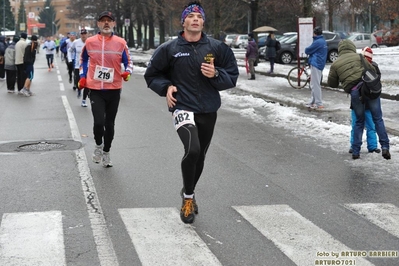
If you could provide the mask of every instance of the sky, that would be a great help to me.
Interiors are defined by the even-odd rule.
[[[340,93],[336,96],[323,98],[323,103],[328,111],[340,112],[346,118],[336,122],[327,120],[316,113],[306,112],[301,108],[273,103],[255,95],[261,94],[270,99],[279,99],[283,102],[291,102],[293,106],[305,104],[311,93],[301,92],[290,88],[286,78],[257,75],[255,81],[248,79],[244,65],[243,53],[234,49],[239,67],[240,74],[236,88],[247,92],[246,94],[229,91],[221,91],[222,103],[222,108],[229,111],[235,112],[247,119],[251,119],[257,123],[265,123],[288,130],[299,136],[310,138],[319,146],[328,148],[343,155],[344,161],[354,167],[361,167],[375,171],[375,178],[379,178],[399,180],[399,137],[389,134],[392,160],[384,160],[380,154],[368,154],[364,135],[361,156],[361,160],[353,160],[348,152],[349,148],[350,124],[350,112],[349,108],[350,100],[344,93]],[[399,94],[399,47],[389,47],[373,48],[373,60],[377,62],[382,74],[383,92],[394,95]],[[399,118],[398,114],[399,102],[395,101],[382,99],[381,103],[386,126],[394,128],[399,130]],[[144,53],[132,50],[133,62],[150,61],[151,51]],[[275,64],[275,73],[286,74],[294,65],[287,65]],[[257,71],[269,71],[269,62],[262,61],[256,68]],[[323,81],[327,81],[331,64],[327,64],[323,72]],[[135,66],[134,73],[139,74],[144,74],[145,68]],[[380,157],[375,160],[375,156]]]

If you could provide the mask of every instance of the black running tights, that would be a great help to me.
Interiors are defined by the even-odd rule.
[[[113,89],[111,90],[90,90],[91,107],[94,120],[94,124],[93,128],[94,138],[97,145],[104,143],[103,151],[109,152],[114,135],[114,126],[120,100],[121,89]]]
[[[215,111],[214,113],[194,114],[195,126],[188,124],[181,126],[177,131],[178,134],[184,146],[185,153],[182,159],[181,166],[183,178],[183,182],[186,194],[189,195],[193,194],[197,183],[203,170],[205,157],[212,138],[217,117],[217,113]]]

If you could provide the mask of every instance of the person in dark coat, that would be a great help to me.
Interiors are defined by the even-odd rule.
[[[4,67],[6,72],[6,76],[7,88],[8,93],[14,93],[15,91],[15,87],[17,75],[17,68],[15,64],[15,45],[18,41],[19,39],[18,37],[14,37],[12,42],[11,43],[6,49],[4,57],[5,64]]]
[[[266,53],[266,58],[268,58],[270,63],[270,70],[267,72],[270,74],[274,73],[274,66],[276,54],[276,44],[277,42],[274,33],[270,33],[267,38],[266,43],[266,48],[267,46]]]
[[[8,45],[7,45],[6,41],[5,36],[0,36],[0,78],[1,80],[5,80],[5,67],[4,69],[5,62],[4,58],[5,52],[6,49]]]
[[[255,80],[255,70],[254,66],[258,56],[258,47],[254,39],[254,35],[251,33],[249,33],[248,36],[248,42],[246,54],[246,59],[248,60],[249,68],[249,69],[251,76],[249,79],[250,80]]]
[[[189,3],[182,13],[181,22],[184,30],[178,34],[178,38],[163,44],[155,51],[146,70],[144,77],[149,88],[161,96],[166,97],[166,101],[173,118],[175,129],[183,144],[185,153],[181,162],[181,168],[183,179],[183,187],[181,191],[182,201],[182,207],[180,211],[180,218],[185,223],[193,223],[198,210],[198,206],[195,197],[195,189],[203,171],[205,159],[214,131],[217,115],[217,111],[221,105],[221,99],[219,91],[225,90],[235,87],[239,74],[236,59],[232,50],[223,42],[206,36],[202,31],[205,23],[205,12],[198,1]]]

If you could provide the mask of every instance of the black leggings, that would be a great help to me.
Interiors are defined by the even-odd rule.
[[[177,131],[178,134],[184,146],[185,153],[182,159],[181,165],[183,178],[183,182],[186,194],[189,195],[193,194],[197,183],[203,170],[204,164],[205,156],[210,144],[212,138],[217,117],[217,112],[212,113],[200,114],[194,114],[195,126],[188,124],[181,126]]]
[[[94,124],[93,128],[94,138],[97,145],[104,143],[103,151],[109,152],[114,135],[114,130],[115,120],[118,110],[120,99],[121,89],[105,90],[95,90],[91,89],[90,91],[91,107],[94,120]]]
[[[51,68],[51,66],[53,63],[54,55],[52,54],[46,54],[46,56],[48,68]]]

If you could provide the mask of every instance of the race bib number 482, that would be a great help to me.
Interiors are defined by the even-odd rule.
[[[173,121],[175,129],[177,130],[182,126],[188,124],[196,125],[195,124],[194,117],[194,113],[189,111],[182,110],[178,110],[178,109],[173,112]]]

